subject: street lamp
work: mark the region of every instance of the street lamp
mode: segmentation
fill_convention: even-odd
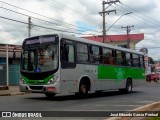
[[[110,30],[110,28],[112,28],[116,23],[117,22],[125,15],[131,14],[133,12],[130,12],[126,13],[120,16],[112,25],[108,28],[106,32]]]

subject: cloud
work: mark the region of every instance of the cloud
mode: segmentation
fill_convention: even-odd
[[[134,0],[122,0],[122,3],[130,7],[134,8],[135,11],[136,9],[136,11],[145,13],[152,12],[157,5],[157,2],[153,2],[156,0],[139,0],[138,3]]]

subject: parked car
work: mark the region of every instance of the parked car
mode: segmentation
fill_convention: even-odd
[[[158,82],[160,78],[160,75],[157,73],[150,73],[152,74],[147,74],[146,77],[146,81],[149,82],[153,81]]]

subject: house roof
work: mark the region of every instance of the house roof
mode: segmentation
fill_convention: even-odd
[[[127,34],[123,35],[107,35],[105,41],[106,42],[111,42],[115,41],[116,42],[127,41],[129,37],[130,41],[140,41],[144,39],[144,33],[139,33],[141,34],[129,34],[129,36],[125,35]],[[84,38],[95,41],[102,42],[103,42],[103,37],[101,36],[87,36],[85,37],[81,37]]]
[[[13,58],[13,55],[15,52],[16,58],[20,58],[21,54],[21,46],[19,45],[8,45],[8,56],[9,58]],[[0,57],[6,57],[7,52],[6,54],[6,48],[7,50],[6,44],[0,44]]]

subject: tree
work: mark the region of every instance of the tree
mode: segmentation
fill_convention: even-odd
[[[152,57],[148,57],[148,61],[150,65],[151,63],[151,72],[155,72],[155,64],[154,66],[155,62]]]
[[[148,57],[148,60],[149,64],[154,64],[155,62],[152,57]]]

